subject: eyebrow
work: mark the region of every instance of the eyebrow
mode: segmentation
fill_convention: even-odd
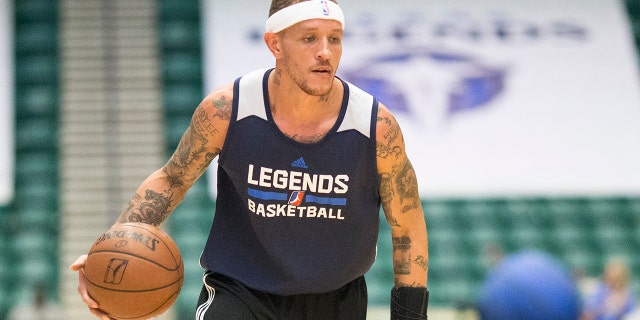
[[[308,20],[302,21],[298,24],[306,25],[304,24],[308,24],[309,21],[314,20],[319,20],[323,22],[329,23],[335,21],[330,20],[316,19],[312,19]],[[316,27],[314,23],[314,26],[310,27],[302,27],[300,28],[307,29],[319,29],[319,27]],[[343,29],[341,25],[337,26],[339,27],[333,28],[334,31],[337,30],[343,31]],[[314,22],[317,23],[318,21]],[[334,22],[338,23],[337,21]]]
[[[300,30],[304,32],[318,31],[321,29],[317,27],[300,27]],[[328,31],[331,33],[338,33],[342,34],[345,32],[340,28],[335,28]]]

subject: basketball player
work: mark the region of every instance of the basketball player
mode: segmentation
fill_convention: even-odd
[[[380,204],[392,231],[395,284],[391,291],[391,319],[427,319],[428,294],[426,287],[428,263],[427,234],[415,173],[406,153],[401,130],[389,110],[370,95],[335,76],[342,54],[342,38],[345,25],[343,13],[335,2],[323,0],[272,0],[264,41],[275,58],[275,68],[255,71],[209,94],[195,110],[190,124],[171,159],[142,183],[117,222],[141,222],[157,225],[163,223],[215,157],[219,156],[218,193],[214,222],[200,262],[205,269],[204,284],[197,308],[197,319],[365,319],[367,304],[366,284],[363,276],[375,260]],[[108,319],[88,295],[81,271],[78,292],[94,314]],[[87,256],[82,256],[70,267],[77,271],[83,268]]]

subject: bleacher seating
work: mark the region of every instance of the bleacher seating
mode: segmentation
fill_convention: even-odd
[[[57,299],[58,268],[57,241],[59,231],[58,220],[58,103],[58,61],[57,30],[58,20],[57,1],[43,0],[14,1],[15,25],[14,49],[15,57],[15,116],[15,139],[16,143],[15,166],[15,196],[12,204],[0,208],[0,280],[3,284],[0,288],[0,319],[4,319],[13,305],[32,296],[32,289],[37,282],[47,282],[49,298]]]
[[[631,26],[634,37],[635,44],[637,49],[638,59],[638,64],[640,67],[640,0],[624,0],[626,10],[630,19]]]
[[[485,249],[490,245],[497,245],[507,254],[527,249],[535,249],[549,253],[563,262],[568,271],[581,270],[594,277],[600,274],[605,261],[611,256],[618,255],[628,259],[637,275],[640,271],[636,255],[640,238],[640,212],[638,208],[639,198],[563,198],[551,199],[545,198],[494,200],[464,200],[465,205],[461,206],[458,200],[443,200],[424,203],[429,232],[430,256],[429,285],[433,291],[433,304],[451,305],[457,302],[472,302],[475,298],[474,288],[478,288],[490,270]],[[639,289],[640,282],[636,279],[632,285]]]
[[[188,127],[193,112],[203,97],[203,87],[201,73],[202,67],[199,10],[200,2],[192,0],[159,0],[158,12],[162,68],[163,102],[165,117],[165,141],[168,155],[173,152],[184,132]],[[200,292],[202,271],[198,260],[206,239],[213,215],[214,207],[206,192],[206,177],[202,177],[192,188],[181,205],[176,210],[168,222],[171,234],[180,248],[185,264],[185,282],[176,304],[178,319],[193,319],[195,315],[194,306]]]
[[[12,233],[11,212],[11,207],[2,205],[4,206],[0,206],[0,281],[3,285],[0,288],[0,319],[4,319],[11,305],[11,294],[13,274],[15,269],[13,263],[15,260],[11,248],[10,237]]]

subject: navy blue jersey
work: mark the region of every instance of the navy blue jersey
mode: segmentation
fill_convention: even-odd
[[[340,113],[335,125],[320,142],[309,144],[300,143],[282,134],[273,120],[268,99],[267,81],[270,70],[259,70],[244,76],[235,81],[232,115],[223,149],[219,157],[218,180],[218,194],[214,221],[201,261],[204,268],[231,277],[254,289],[281,295],[327,292],[338,288],[365,273],[370,267],[375,259],[380,207],[379,179],[377,171],[375,131],[378,103],[372,96],[350,84],[343,82],[345,89]]]

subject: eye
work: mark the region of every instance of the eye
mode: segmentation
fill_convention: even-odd
[[[341,37],[335,36],[331,36],[333,37],[329,37],[329,41],[332,43],[336,44],[340,44],[341,42]]]
[[[303,38],[303,42],[308,43],[310,43],[316,40],[315,36],[307,36]]]

